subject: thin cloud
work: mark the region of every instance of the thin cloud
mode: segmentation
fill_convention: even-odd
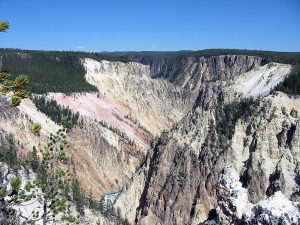
[[[84,50],[86,47],[82,45],[78,46],[75,48],[79,50]]]
[[[153,48],[157,48],[157,46],[155,45],[150,46]]]

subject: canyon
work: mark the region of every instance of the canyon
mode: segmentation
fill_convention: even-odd
[[[300,127],[300,98],[271,90],[292,72],[292,65],[267,61],[264,57],[243,55],[194,56],[188,56],[179,58],[131,57],[131,62],[108,61],[81,57],[80,62],[84,69],[86,82],[96,87],[98,91],[69,93],[51,92],[43,95],[46,99],[50,99],[80,115],[80,124],[73,127],[68,131],[70,146],[69,153],[75,166],[77,178],[86,193],[90,193],[94,199],[98,200],[111,193],[118,193],[112,207],[132,224],[256,224],[278,224],[278,220],[287,224],[300,224],[300,213],[297,207],[300,203]],[[46,145],[47,136],[59,130],[61,126],[39,111],[30,99],[25,99],[16,109],[10,109],[9,113],[1,112],[1,127],[0,139],[10,134],[17,141],[19,150],[24,153],[28,152],[35,146],[40,148]],[[39,137],[31,133],[30,129],[33,122],[39,123],[43,126]],[[114,223],[100,216],[104,224]]]

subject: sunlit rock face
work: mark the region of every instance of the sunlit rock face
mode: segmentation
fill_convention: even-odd
[[[138,63],[127,63],[103,61],[99,62],[91,59],[84,59],[83,63],[86,69],[86,80],[98,88],[100,95],[121,106],[128,110],[128,117],[137,122],[143,127],[151,133],[155,135],[159,134],[163,130],[169,128],[173,123],[179,121],[187,112],[191,106],[191,100],[190,93],[164,80],[151,78],[149,67]]]

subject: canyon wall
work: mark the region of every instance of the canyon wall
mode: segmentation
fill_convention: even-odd
[[[128,218],[131,223],[142,224],[198,224],[206,220],[216,221],[220,224],[238,223],[242,221],[250,224],[259,212],[251,214],[248,210],[254,210],[258,208],[247,208],[246,204],[258,204],[280,192],[284,197],[287,205],[291,205],[294,211],[298,212],[296,206],[299,199],[299,186],[298,182],[300,160],[299,119],[300,102],[298,98],[293,98],[281,93],[268,95],[272,88],[291,72],[291,66],[282,64],[270,64],[261,66],[251,63],[245,65],[242,60],[240,68],[231,62],[232,68],[228,67],[228,77],[224,69],[229,65],[224,66],[220,73],[215,75],[220,79],[202,83],[192,110],[169,130],[163,133],[154,143],[145,161],[134,176],[130,185],[126,186],[117,200],[115,207],[120,208],[124,217]],[[222,190],[222,173],[227,166],[231,166],[238,176],[238,181],[247,197],[248,201],[232,208],[232,201],[226,201],[226,194]],[[282,217],[284,221],[291,222],[294,218],[285,215],[283,211],[277,215],[277,219]],[[258,97],[255,99],[245,99],[245,97]],[[256,59],[259,64],[264,60]],[[232,71],[241,71],[237,75]],[[219,59],[226,59],[222,55]],[[248,217],[242,218],[245,213]],[[296,219],[300,219],[297,213]]]

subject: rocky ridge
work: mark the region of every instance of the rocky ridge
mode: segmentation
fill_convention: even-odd
[[[291,66],[274,64],[256,68],[257,73],[245,71],[244,75],[226,78],[213,82],[203,83],[192,111],[167,132],[163,133],[159,139],[155,142],[145,161],[133,178],[131,185],[127,186],[114,206],[121,209],[123,215],[128,218],[131,223],[144,224],[199,224],[207,219],[211,210],[215,210],[218,204],[216,187],[219,183],[222,170],[228,165],[232,165],[239,175],[241,183],[246,190],[250,202],[254,204],[267,198],[280,191],[291,200],[298,199],[299,154],[299,120],[298,113],[300,107],[298,98],[294,99],[280,93],[271,96],[267,95],[275,83],[283,79],[290,72]],[[255,76],[261,78],[257,84],[261,86],[260,92],[241,92],[236,85],[244,83],[239,81],[240,77],[246,77],[251,80]],[[269,68],[269,80],[274,79],[273,85],[265,81],[265,67]],[[243,100],[243,97],[262,95],[267,96],[256,100]],[[273,69],[281,72],[272,73]],[[227,224],[225,219],[222,224]]]

